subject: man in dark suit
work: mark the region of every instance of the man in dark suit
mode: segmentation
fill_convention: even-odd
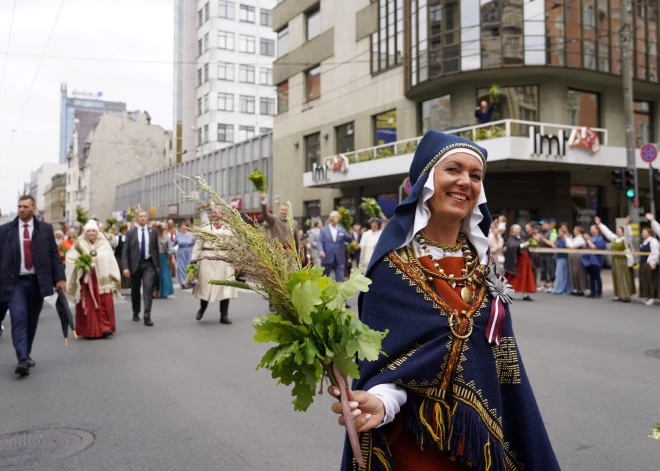
[[[59,256],[52,226],[33,217],[36,208],[34,197],[28,195],[20,197],[18,204],[18,217],[11,222],[0,226],[0,307],[8,306],[11,318],[12,338],[18,361],[18,365],[15,372],[22,377],[27,375],[35,364],[30,355],[44,298],[54,293],[53,285],[62,290],[66,289],[65,275],[63,265]]]
[[[144,326],[153,326],[151,319],[151,312],[153,297],[153,290],[157,281],[157,275],[159,271],[159,255],[157,235],[155,229],[147,226],[147,211],[141,210],[136,215],[137,225],[127,233],[122,252],[122,266],[124,276],[131,278],[131,295],[133,314],[133,321],[140,321],[140,286],[142,288],[144,303]]]
[[[322,265],[325,271],[325,276],[330,276],[330,273],[334,271],[336,281],[344,281],[344,269],[346,261],[345,252],[345,244],[352,241],[351,237],[344,228],[338,225],[339,215],[337,211],[333,211],[329,217],[329,224],[321,228],[317,245]]]

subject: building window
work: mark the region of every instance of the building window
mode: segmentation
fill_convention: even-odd
[[[241,64],[239,67],[239,82],[246,83],[255,83],[255,67],[251,65],[247,65]]]
[[[320,11],[321,10],[317,9],[306,14],[306,33],[307,41],[311,40],[317,36],[321,33],[321,24]]]
[[[272,128],[268,127],[260,127],[259,129],[259,133],[262,134],[263,134],[267,133],[272,132]]]
[[[219,17],[226,19],[233,20],[234,18],[235,5],[233,1],[223,0],[219,0]]]
[[[209,76],[209,65],[208,63],[203,66],[203,71],[204,83],[208,82]]]
[[[320,164],[320,133],[316,133],[304,137],[305,152],[306,160],[306,171],[312,171],[313,167],[313,164]]]
[[[203,142],[203,137],[202,132],[203,132],[202,128],[198,128],[197,131],[197,142],[198,146],[201,146]]]
[[[239,52],[250,53],[255,53],[255,37],[248,35],[242,35],[242,33],[239,37]]]
[[[203,111],[204,113],[208,112],[209,106],[209,94],[205,94],[203,98]]]
[[[260,67],[260,85],[264,85],[271,86],[273,85],[273,80],[272,69],[262,67],[261,69]]]
[[[260,24],[261,26],[272,27],[272,10],[261,8],[260,11]]]
[[[337,127],[335,128],[336,132],[337,152],[338,153],[350,152],[355,150],[354,139],[354,123],[352,122]]]
[[[200,67],[197,72],[197,85],[198,87],[202,85],[202,70]]]
[[[218,80],[234,81],[234,63],[218,62]]]
[[[223,111],[227,111],[234,112],[234,95],[229,93],[218,93],[218,110]]]
[[[255,114],[255,97],[253,96],[239,95],[239,111],[242,113]]]
[[[422,133],[425,133],[429,130],[435,130],[442,131],[447,129],[447,127],[451,126],[451,96],[448,94],[443,96],[435,98],[422,102],[421,107],[422,122],[421,120]]]
[[[270,39],[261,38],[260,41],[260,54],[266,56],[272,57],[275,56],[275,41]]]
[[[567,96],[568,124],[574,126],[598,128],[600,121],[599,94],[595,93],[571,89],[567,89]]]
[[[204,143],[208,143],[208,135],[209,127],[208,125],[204,125],[203,130],[203,141]]]
[[[537,86],[518,86],[516,87],[500,87],[500,94],[498,99],[494,106],[492,116],[492,121],[497,121],[503,119],[515,119],[529,121],[538,121],[538,111],[539,107],[538,98],[539,95]],[[488,88],[477,89],[477,97],[476,104],[480,104],[483,101],[490,103],[490,94]],[[527,125],[517,124],[512,124],[512,134],[526,136],[527,134]]]
[[[278,45],[277,58],[281,57],[285,55],[289,52],[289,32],[288,26],[282,30],[278,32]]]
[[[200,27],[202,26],[204,22],[203,9],[200,9],[198,13],[198,27]]]
[[[320,97],[321,95],[321,77],[320,65],[306,72],[306,100],[310,101]]]
[[[372,74],[400,65],[403,60],[403,0],[379,0],[379,27],[378,32],[373,33],[371,37],[371,62]],[[433,18],[439,14],[440,5],[428,5],[429,29],[429,35],[433,35],[432,26]],[[458,2],[449,0],[445,0],[448,9],[451,6],[455,12],[451,16],[458,16]],[[459,24],[452,25],[457,29],[455,33],[447,37],[448,44],[454,44],[455,37],[460,35]],[[424,15],[420,11],[419,18],[420,22],[425,21],[427,5],[423,5]],[[426,25],[420,27],[420,43],[422,42],[422,28],[426,31]],[[424,38],[424,48],[433,47],[428,45]],[[455,46],[458,50],[460,43],[456,42]],[[436,41],[440,43],[440,36]],[[420,55],[422,45],[420,44]],[[438,34],[440,33],[438,25]]]
[[[197,100],[197,115],[200,116],[201,116],[203,112],[202,97],[199,97]]]
[[[209,33],[207,33],[204,35],[203,46],[203,50],[204,52],[208,51],[209,47]]]
[[[205,16],[204,20],[205,22],[209,20],[210,12],[210,6],[208,2],[207,2],[204,7],[204,16]]]
[[[234,50],[234,33],[230,32],[220,31],[218,33],[218,48],[228,50]]]
[[[289,98],[288,81],[282,83],[277,86],[278,113],[283,113],[288,111],[289,107]]]
[[[203,41],[204,40],[200,39],[198,41],[198,57],[200,57],[202,55],[203,51]]]
[[[238,140],[239,142],[247,140],[255,137],[255,130],[254,126],[239,126],[238,136]]]
[[[653,130],[654,126],[652,108],[652,103],[647,101],[641,101],[635,100],[633,107],[634,115],[635,137],[636,147],[639,148],[645,144],[653,142],[654,136]]]
[[[243,5],[241,3],[239,13],[239,20],[242,22],[255,23],[255,9],[253,6]]]
[[[391,110],[374,116],[373,120],[374,138],[374,145],[382,145],[391,143],[397,141],[397,114],[396,110]]]
[[[221,142],[234,143],[234,128],[232,124],[218,124],[218,141]]]
[[[275,100],[272,98],[266,98],[262,97],[261,99],[260,97],[260,114],[264,115],[268,115],[271,116],[275,114]]]

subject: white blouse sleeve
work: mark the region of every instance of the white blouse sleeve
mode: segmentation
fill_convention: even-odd
[[[647,262],[649,265],[653,265],[657,266],[659,261],[660,244],[657,239],[651,237],[650,242],[650,250],[651,252],[648,257]]]
[[[654,220],[652,221],[651,222],[651,226],[654,232],[657,236],[660,236],[660,223],[657,222],[659,221]]]
[[[396,415],[407,400],[407,394],[405,389],[393,383],[378,384],[367,391],[373,395],[378,397],[383,403],[385,409],[385,413],[383,421],[379,427],[387,424],[393,421]]]
[[[615,242],[617,238],[615,234],[604,224],[600,223],[598,226],[602,234],[607,240],[611,242]]]

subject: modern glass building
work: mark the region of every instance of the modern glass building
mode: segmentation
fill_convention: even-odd
[[[62,82],[61,87],[61,104],[60,127],[60,150],[59,163],[67,164],[67,156],[73,140],[73,132],[74,114],[76,110],[96,111],[100,114],[109,113],[117,115],[121,115],[126,109],[126,104],[121,102],[110,102],[101,100],[102,96],[102,92],[91,93],[74,91],[71,96],[68,95],[67,84]]]

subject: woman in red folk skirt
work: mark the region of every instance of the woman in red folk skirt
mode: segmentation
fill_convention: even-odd
[[[89,339],[106,338],[113,334],[116,329],[113,297],[121,298],[120,289],[120,271],[112,248],[107,239],[99,235],[98,225],[94,220],[90,220],[84,227],[84,233],[67,253],[66,259],[67,293],[76,299],[76,330],[79,335]]]
[[[528,301],[532,301],[530,294],[536,292],[536,285],[531,258],[528,251],[529,241],[523,242],[521,238],[521,227],[518,225],[513,225],[508,239],[506,244],[505,261],[504,266],[506,277],[516,292],[522,293],[522,299]]]

